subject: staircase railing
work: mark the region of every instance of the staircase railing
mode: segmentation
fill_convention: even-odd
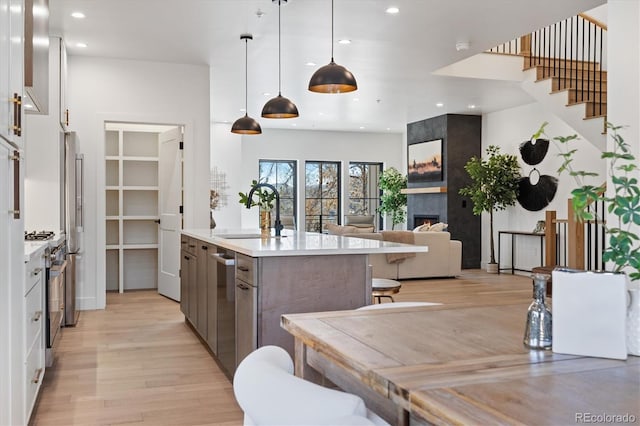
[[[602,255],[605,245],[605,238],[604,223],[600,220],[579,222],[572,213],[573,209],[571,199],[568,203],[568,219],[556,219],[556,211],[547,210],[545,216],[545,266],[562,266],[575,269],[592,270],[603,270],[604,266]],[[600,218],[604,216],[604,202],[599,202],[589,206],[595,217]]]
[[[527,64],[526,68],[542,67],[537,79],[554,77],[558,79],[556,90],[571,89],[575,91],[575,101],[580,102],[589,102],[593,103],[592,115],[605,115],[606,111],[602,104],[605,103],[606,67],[606,38],[607,26],[587,15],[579,14],[500,45],[493,48],[487,52],[495,53],[524,56]]]

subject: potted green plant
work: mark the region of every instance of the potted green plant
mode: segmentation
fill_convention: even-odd
[[[382,194],[380,198],[380,205],[377,210],[380,213],[385,213],[391,216],[392,226],[392,231],[396,224],[403,223],[406,219],[406,212],[405,208],[407,204],[407,195],[400,192],[407,187],[407,177],[403,175],[396,169],[392,167],[383,171],[380,175],[378,183]]]
[[[593,185],[584,183],[587,177],[596,177],[597,173],[574,169],[574,155],[578,149],[569,146],[572,141],[579,139],[577,135],[554,137],[563,161],[557,173],[567,173],[575,179],[578,185],[572,192],[573,213],[579,221],[596,221],[602,225],[608,238],[602,257],[614,273],[602,273],[566,271],[554,271],[553,303],[554,309],[554,339],[559,341],[553,345],[561,352],[626,359],[626,353],[640,355],[640,287],[637,282],[640,278],[640,237],[634,231],[640,224],[640,187],[638,183],[638,163],[629,146],[619,132],[622,127],[606,123],[607,133],[613,140],[612,151],[603,151],[601,158],[608,162],[608,183]],[[608,213],[606,218],[598,217],[589,206],[596,202],[604,202]],[[584,345],[565,345],[565,334],[575,340],[583,330],[589,330],[589,335],[578,342]],[[582,312],[571,310],[576,291],[580,292]],[[623,274],[632,282],[629,286],[630,302],[626,318],[626,333],[624,329],[627,301],[627,281]],[[575,317],[587,315],[594,325],[584,323],[583,318],[575,322]],[[544,134],[545,122],[534,136]],[[595,329],[602,330],[600,334],[593,334]]]
[[[252,207],[255,206],[259,206],[260,212],[260,228],[267,231],[271,225],[271,212],[274,207],[276,196],[275,192],[263,187],[259,187],[255,189],[249,205]],[[239,202],[246,207],[248,200],[248,193],[239,192],[240,197]],[[251,186],[253,188],[258,185],[258,181],[254,179]]]
[[[520,177],[520,168],[516,155],[500,153],[500,148],[491,144],[486,150],[487,158],[472,157],[464,167],[473,182],[460,189],[458,194],[470,197],[473,203],[473,214],[480,215],[484,212],[489,213],[490,223],[490,261],[487,265],[487,272],[498,273],[498,265],[495,259],[494,230],[493,219],[494,211],[503,210],[510,206],[515,205],[518,193],[518,185]]]

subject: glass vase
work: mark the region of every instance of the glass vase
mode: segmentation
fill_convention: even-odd
[[[271,211],[269,210],[260,210],[260,226],[261,234],[263,235],[267,235],[267,237],[270,233],[271,223]]]
[[[531,349],[551,349],[552,345],[552,317],[551,312],[545,303],[546,284],[550,277],[548,274],[537,273],[532,275],[533,283],[533,300],[528,309],[527,318],[523,342],[525,346]]]
[[[626,328],[626,338],[627,350],[630,355],[640,356],[640,287],[628,288],[629,302],[627,313]]]

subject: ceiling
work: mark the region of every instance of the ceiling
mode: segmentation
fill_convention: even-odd
[[[431,72],[523,34],[602,4],[605,0],[335,0],[334,29],[334,61],[352,71],[358,82],[358,91],[334,95],[308,92],[307,85],[313,72],[330,61],[331,53],[331,0],[290,0],[281,4],[282,94],[296,103],[301,116],[294,119],[266,119],[260,117],[262,105],[278,93],[278,5],[270,0],[50,0],[51,32],[66,39],[69,54],[203,65],[211,66],[211,113],[213,122],[232,122],[244,114],[244,45],[239,34],[249,32],[255,37],[248,45],[248,114],[259,121],[262,127],[378,132],[403,132],[407,123],[447,113],[481,114],[532,102],[516,82],[437,76]],[[399,13],[391,15],[384,12],[389,5],[399,7]],[[458,51],[455,45],[460,42],[469,42],[469,50]],[[87,17],[79,20],[70,16],[74,11],[82,11]],[[351,39],[350,45],[337,44],[340,39]],[[86,43],[87,47],[77,47],[76,43]]]

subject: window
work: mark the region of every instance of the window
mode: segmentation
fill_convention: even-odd
[[[305,213],[306,219],[305,230],[311,232],[322,232],[326,230],[326,223],[338,224],[340,216],[340,162],[320,162],[308,161],[305,165]]]
[[[261,160],[259,162],[259,182],[268,183],[276,187],[280,195],[280,212],[281,216],[293,216],[295,221],[296,211],[296,200],[297,184],[296,162],[292,160]]]
[[[349,185],[348,214],[361,215],[376,215],[378,224],[377,228],[382,229],[382,217],[377,212],[380,202],[380,190],[378,184],[379,176],[382,170],[382,163],[352,162],[349,165]]]

